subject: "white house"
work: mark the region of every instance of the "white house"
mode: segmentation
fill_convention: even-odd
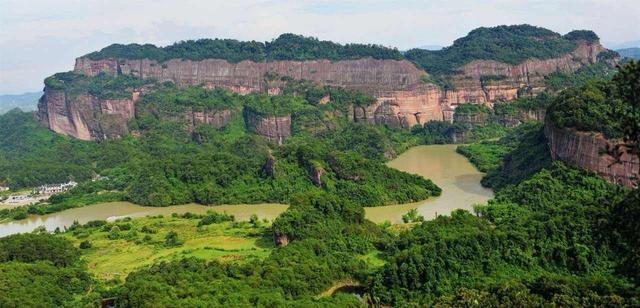
[[[59,193],[66,191],[78,185],[77,184],[77,183],[73,181],[68,181],[70,182],[59,184],[48,184],[38,187],[33,190],[33,194],[40,195],[47,195]]]

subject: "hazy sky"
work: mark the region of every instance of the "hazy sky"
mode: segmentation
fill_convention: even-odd
[[[292,32],[340,42],[374,43],[406,49],[423,45],[450,45],[454,39],[464,35],[476,27],[527,23],[548,28],[563,34],[574,29],[593,29],[607,45],[640,40],[640,7],[637,0],[606,1],[602,0],[536,1],[503,0],[393,1],[360,0],[352,1],[253,1],[231,0],[220,1],[106,0],[0,0],[0,93],[4,94],[38,90],[43,87],[42,79],[56,72],[72,70],[75,58],[113,43],[148,42],[163,46],[178,40],[212,37],[265,41],[270,40],[285,32]]]

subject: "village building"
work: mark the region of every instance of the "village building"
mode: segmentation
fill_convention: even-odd
[[[0,192],[7,191],[9,190],[9,187],[0,186]]]
[[[75,181],[70,181],[66,183],[56,184],[49,184],[43,185],[38,187],[33,190],[33,194],[38,195],[47,195],[59,193],[66,191],[78,185]]]

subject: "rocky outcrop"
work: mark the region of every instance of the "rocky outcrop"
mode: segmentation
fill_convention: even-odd
[[[110,138],[118,138],[128,133],[127,122],[134,117],[134,101],[138,95],[123,99],[102,99],[86,94],[71,95],[61,90],[53,90],[45,88],[43,97],[39,100],[37,117],[43,125],[58,133],[84,140],[102,140]]]
[[[497,115],[497,119],[500,124],[506,127],[511,128],[518,126],[524,122],[529,121],[538,121],[542,122],[545,120],[545,116],[546,110],[544,109],[539,109],[537,110],[531,110],[521,111],[515,114],[501,114]]]
[[[314,166],[311,171],[311,180],[314,185],[318,187],[322,187],[323,185],[322,177],[325,173],[325,169],[319,166]]]
[[[640,163],[637,156],[622,152],[615,155],[608,154],[608,149],[612,149],[621,141],[615,140],[609,140],[605,138],[599,133],[578,131],[574,129],[556,127],[548,119],[545,123],[545,135],[547,139],[552,158],[555,160],[560,160],[570,165],[578,167],[594,172],[610,181],[610,182],[632,187],[634,186],[639,175]],[[617,160],[614,156],[618,156]]]
[[[527,88],[534,93],[539,92],[544,88],[544,77],[555,72],[573,72],[586,64],[592,64],[598,61],[598,54],[607,50],[597,41],[591,42],[579,41],[574,51],[561,57],[548,59],[530,59],[515,65],[489,60],[479,60],[473,61],[461,67],[459,75],[453,76],[454,90],[447,93],[446,98],[450,104],[457,104],[467,102],[489,104],[498,100],[506,101],[518,98],[518,90]],[[609,64],[614,65],[618,59],[611,59]]]
[[[201,111],[187,110],[183,115],[188,124],[191,130],[195,126],[202,124],[208,125],[218,129],[225,126],[232,120],[233,114],[231,110],[221,110]]]
[[[262,168],[263,172],[266,177],[271,177],[274,175],[275,171],[276,159],[271,152],[269,152],[266,159],[265,163]]]
[[[289,239],[287,235],[285,234],[274,234],[274,242],[277,247],[284,247],[288,245],[289,241]]]
[[[279,145],[283,144],[284,140],[291,135],[291,115],[281,116],[266,116],[260,115],[249,110],[245,110],[245,120],[247,128],[254,133],[265,137],[269,140],[278,144]]]
[[[267,92],[273,95],[280,93],[281,82],[278,78],[269,80],[268,76],[285,76],[300,80],[304,79],[326,85],[343,87],[360,91],[376,98],[376,102],[368,106],[354,106],[349,117],[355,121],[382,124],[394,127],[410,127],[433,120],[451,120],[456,105],[463,103],[475,103],[489,105],[496,101],[506,101],[517,98],[522,88],[533,94],[542,90],[544,76],[558,71],[573,72],[583,65],[598,62],[598,54],[606,50],[597,42],[586,42],[582,41],[573,52],[562,57],[543,60],[531,59],[517,65],[485,60],[473,61],[461,67],[456,75],[449,76],[454,86],[446,90],[422,81],[426,73],[407,60],[379,60],[371,58],[337,61],[322,60],[302,61],[276,61],[260,62],[244,61],[233,63],[218,59],[209,59],[198,61],[175,59],[160,63],[150,59],[112,59],[92,60],[86,56],[76,59],[75,72],[93,76],[103,72],[113,75],[125,74],[147,79],[151,78],[161,82],[170,81],[180,86],[199,85],[209,88],[224,88],[242,94],[257,92]],[[67,106],[74,107],[74,102],[62,104],[56,94],[50,94],[50,99],[57,101],[49,105],[47,97],[39,110],[39,117],[45,125],[55,131],[83,139],[98,139],[120,134],[119,129],[98,129],[94,127],[99,120],[84,111],[80,116],[79,109],[63,109]],[[290,118],[267,117],[248,124],[258,132],[277,142],[281,142],[289,134]],[[208,115],[195,113],[191,115],[193,124],[206,123],[216,127],[222,127],[228,119],[224,114]],[[114,108],[97,109],[96,116],[117,114],[119,109],[124,109],[119,119],[126,119],[130,117],[124,102],[114,102]],[[516,119],[505,119],[510,123],[515,123]],[[327,97],[320,103],[325,103],[331,98]],[[124,127],[124,121],[117,124]],[[82,107],[89,110],[95,107]],[[94,103],[92,99],[85,99]]]

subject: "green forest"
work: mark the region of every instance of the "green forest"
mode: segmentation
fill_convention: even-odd
[[[0,116],[0,156],[0,181],[13,189],[63,182],[72,179],[83,183],[76,188],[46,202],[24,208],[0,210],[0,218],[22,219],[28,214],[44,214],[92,203],[123,200],[149,206],[164,206],[194,202],[205,204],[272,203],[288,203],[296,192],[325,192],[334,194],[362,206],[377,206],[418,201],[440,194],[440,189],[429,180],[389,168],[383,163],[410,146],[419,143],[418,137],[400,130],[348,121],[346,112],[349,104],[369,104],[373,99],[356,92],[292,82],[283,95],[271,96],[256,94],[242,96],[223,90],[206,90],[199,87],[178,88],[170,84],[150,84],[154,90],[142,96],[136,104],[136,116],[128,125],[137,135],[98,143],[82,141],[58,135],[39,126],[32,114],[15,111]],[[265,117],[292,115],[292,136],[280,147],[255,134],[243,118],[249,113]],[[124,84],[131,84],[128,77],[99,75],[94,77],[60,78],[66,89],[91,89],[91,85],[102,85],[105,92],[118,93]],[[229,122],[220,129],[204,124],[192,126],[184,114],[191,111],[230,111]],[[319,99],[331,94],[332,102],[319,105]],[[85,182],[98,174],[105,178],[95,182]],[[295,90],[298,96],[285,94]]]
[[[246,60],[257,62],[276,60],[308,60],[317,59],[340,60],[357,59],[367,57],[378,59],[403,59],[402,55],[397,49],[371,44],[347,44],[343,45],[329,41],[323,41],[313,37],[307,37],[290,33],[286,33],[269,42],[258,42],[254,41],[244,42],[231,39],[205,39],[181,41],[165,47],[159,47],[149,44],[142,45],[138,44],[113,44],[99,51],[88,54],[87,57],[94,60],[110,58],[123,59],[150,59],[163,62],[173,59],[203,60],[208,59],[224,59],[234,63]]]
[[[640,190],[612,184],[597,175],[551,160],[541,122],[527,121],[512,129],[499,124],[506,117],[541,108],[555,125],[602,133],[623,140],[630,155],[640,155],[640,65],[631,61],[608,81],[589,81],[564,90],[556,97],[521,98],[511,106],[498,104],[494,110],[463,104],[454,123],[432,122],[406,130],[349,122],[344,112],[349,103],[368,105],[372,98],[356,93],[301,83],[292,85],[282,96],[236,95],[226,91],[162,85],[136,102],[136,118],[128,124],[134,133],[121,139],[93,143],[57,135],[39,126],[32,114],[15,110],[0,116],[0,181],[13,189],[74,179],[82,184],[41,204],[0,212],[0,219],[17,219],[97,202],[124,200],[155,207],[192,202],[208,204],[277,202],[290,204],[287,210],[273,221],[237,222],[231,215],[211,213],[87,222],[51,233],[42,230],[0,238],[0,307],[37,306],[65,307],[111,305],[118,307],[249,306],[338,307],[384,306],[491,307],[569,307],[640,306],[640,226]],[[363,207],[412,202],[439,195],[442,190],[429,180],[387,167],[385,162],[413,145],[451,143],[454,134],[469,130],[475,133],[459,151],[486,174],[481,183],[492,188],[496,196],[486,204],[476,205],[473,213],[459,210],[426,222],[407,213],[408,223],[399,228],[385,224],[377,225],[365,219]],[[181,251],[166,258],[134,269],[121,279],[96,277],[97,247],[122,245],[121,255],[129,247],[156,252]],[[243,119],[247,111],[264,116],[292,115],[292,134],[280,147],[251,132]],[[98,76],[87,79],[68,76],[48,80],[69,91],[80,81],[82,91],[112,95],[138,81]],[[180,115],[186,111],[235,111],[228,124],[219,129],[204,125],[190,127]],[[192,238],[209,240],[219,237],[247,240],[245,248],[190,248]],[[585,31],[564,36],[521,29],[518,35],[548,37],[561,47],[564,40],[596,39]],[[322,105],[319,99],[335,93],[336,99]],[[107,178],[89,182],[96,173]]]
[[[598,39],[597,35],[590,31],[573,31],[563,36],[547,29],[528,25],[516,25],[514,26],[499,26],[490,28],[482,27],[471,31],[467,36],[457,39],[451,46],[435,51],[419,49],[412,49],[406,52],[405,56],[431,74],[439,75],[455,73],[455,69],[474,60],[493,60],[513,64],[517,64],[529,58],[545,59],[558,57],[575,50],[577,40],[581,39],[591,41]]]

